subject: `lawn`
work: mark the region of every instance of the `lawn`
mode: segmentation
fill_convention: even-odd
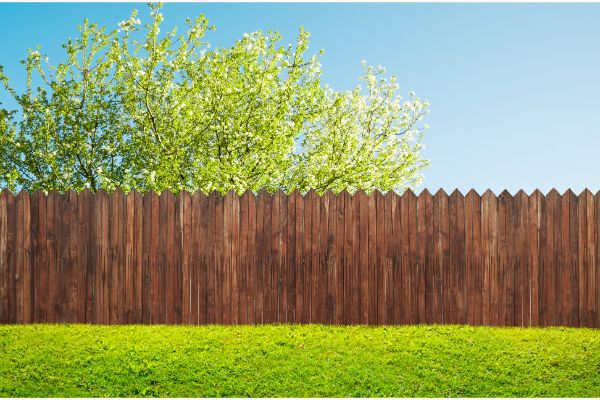
[[[276,397],[352,397],[356,396],[435,397],[469,396],[486,397],[600,397],[600,330],[551,328],[533,329],[447,326],[371,327],[342,327],[313,325],[229,326],[121,326],[51,325],[7,326],[0,326],[0,397],[90,397],[101,396],[238,397],[253,396]]]

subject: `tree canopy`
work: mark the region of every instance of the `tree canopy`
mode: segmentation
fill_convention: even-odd
[[[252,190],[316,191],[401,190],[420,184],[423,169],[430,163],[421,156],[423,131],[428,127],[422,121],[430,105],[411,92],[405,100],[398,93],[399,87],[395,77],[388,77],[384,67],[370,67],[363,62],[364,74],[355,90],[336,91],[321,82],[321,53],[308,56],[309,34],[301,27],[294,46],[283,46],[279,33],[259,31],[245,35],[228,48],[212,48],[206,37],[207,32],[214,29],[203,15],[186,20],[186,33],[160,32],[163,17],[160,4],[150,4],[151,22],[142,25],[135,12],[112,31],[86,20],[79,28],[79,36],[64,43],[66,61],[54,64],[38,50],[30,50],[24,63],[27,85],[23,93],[16,92],[0,65],[0,79],[6,92],[13,97],[18,107],[12,111],[0,107],[0,188],[35,190],[133,190],[226,192]]]

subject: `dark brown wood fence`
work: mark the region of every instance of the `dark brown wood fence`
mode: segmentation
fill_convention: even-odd
[[[400,195],[362,192],[318,195],[247,193],[243,195],[161,194],[68,192],[0,194],[0,323],[59,322],[117,324],[250,324],[275,323],[382,324],[409,324],[424,323],[529,326],[558,325],[600,327],[600,195],[585,191],[578,196],[569,191],[561,195],[553,189],[550,193],[510,194],[444,192]]]

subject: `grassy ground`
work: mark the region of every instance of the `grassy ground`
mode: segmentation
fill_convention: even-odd
[[[19,397],[137,396],[202,397],[232,396],[297,397],[411,396],[436,397],[461,396],[494,397],[596,397],[600,396],[600,331],[585,329],[509,329],[450,326],[372,327],[284,326],[207,326],[203,327],[51,325],[0,326],[0,396]]]

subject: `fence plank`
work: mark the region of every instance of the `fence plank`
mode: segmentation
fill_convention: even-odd
[[[152,200],[154,196],[149,192],[142,200],[143,213],[142,228],[142,246],[143,250],[142,269],[142,296],[141,294],[142,302],[142,321],[145,325],[151,323],[151,309],[152,305],[153,271],[151,258],[152,234]]]
[[[498,258],[496,274],[493,280],[495,283],[496,295],[498,299],[497,308],[498,312],[497,317],[498,318],[497,325],[502,326],[506,326],[508,321],[511,317],[509,310],[509,298],[512,288],[510,282],[511,275],[510,270],[510,261],[509,259],[511,231],[511,198],[509,192],[505,191],[500,194],[498,201]]]
[[[436,242],[434,234],[434,199],[432,194],[426,188],[419,196],[419,208],[424,211],[419,213],[419,225],[421,232],[419,238],[420,247],[422,248],[424,258],[425,300],[425,312],[424,323],[434,323],[436,319],[437,298],[436,293],[437,287],[435,269],[436,256],[435,258]]]
[[[569,300],[569,310],[567,311],[569,315],[569,325],[574,327],[579,326],[578,287],[578,282],[580,278],[578,272],[577,262],[578,258],[578,226],[577,228],[578,218],[577,214],[578,206],[578,198],[576,194],[569,189],[569,243],[567,251],[569,252],[568,258],[569,263],[566,267],[569,271],[568,283],[569,287],[569,292],[568,296]]]
[[[409,197],[411,192],[406,191],[402,194],[400,203],[401,247],[400,265],[401,283],[401,288],[400,292],[402,308],[402,312],[400,320],[400,324],[410,324],[411,308],[411,287],[412,271],[413,269],[410,250],[410,217],[411,213],[410,210]]]
[[[474,318],[476,306],[475,291],[475,263],[473,258],[474,252],[474,231],[473,227],[474,213],[473,209],[474,205],[476,192],[472,190],[465,195],[465,268],[466,266],[465,274],[466,300],[467,306],[466,319],[466,323],[474,325],[475,318]]]
[[[419,319],[418,316],[419,299],[418,290],[418,279],[419,273],[416,254],[417,256],[417,197],[409,188],[404,194],[407,198],[406,204],[408,232],[409,268],[409,298],[408,305],[409,303],[408,323],[412,324],[417,323]]]
[[[595,221],[593,228],[587,238],[589,245],[588,255],[589,259],[589,264],[592,266],[591,271],[592,276],[589,283],[593,290],[591,294],[591,299],[595,299],[595,303],[593,304],[592,321],[588,326],[596,328],[600,328],[600,191],[594,196],[589,197],[594,199],[593,207],[590,200],[589,208],[592,221]]]
[[[402,272],[401,268],[402,256],[402,245],[403,237],[402,232],[401,197],[394,192],[388,193],[388,197],[391,204],[390,220],[392,232],[390,241],[388,241],[390,247],[391,261],[392,300],[390,305],[392,306],[392,312],[390,316],[390,320],[392,324],[401,324],[404,311],[404,302],[402,296]]]
[[[203,193],[199,191],[189,198],[185,200],[185,207],[189,215],[184,226],[184,237],[189,245],[187,252],[187,262],[183,269],[184,277],[184,300],[188,296],[183,309],[184,321],[187,313],[188,324],[196,325],[200,323],[206,323],[208,311],[206,302],[209,283],[207,276],[207,251],[206,246],[207,238],[208,220],[206,216],[206,199]]]
[[[276,323],[280,322],[280,291],[279,280],[281,264],[280,251],[281,242],[280,241],[281,224],[280,201],[280,197],[278,192],[271,194],[271,223],[270,250],[271,248],[270,256],[271,262],[270,289],[272,305],[271,312],[270,321]],[[316,297],[316,292],[312,294]],[[318,243],[313,243],[317,246],[318,246]],[[315,306],[317,303],[315,300]]]
[[[525,256],[528,245],[528,237],[526,229],[527,197],[525,193],[521,190],[514,197],[513,202],[514,218],[513,222],[514,236],[513,249],[514,247],[514,286],[515,290],[514,305],[514,324],[521,326],[527,326],[529,317],[524,305],[529,303],[526,294],[529,290],[529,276],[527,272],[528,265],[528,261]]]
[[[120,201],[121,197],[119,192],[115,192],[109,196],[109,260],[108,269],[109,291],[109,324],[116,324],[120,322],[120,284],[122,276],[119,255],[119,249],[121,241],[120,222],[121,218],[120,211]]]
[[[316,323],[320,322],[320,318],[321,306],[319,288],[322,271],[321,266],[322,251],[320,241],[321,233],[321,217],[320,213],[321,205],[320,199],[316,191],[310,191],[309,195],[311,211],[311,234],[310,273],[311,278],[310,281],[311,289],[310,294],[311,312],[310,323]]]
[[[10,322],[10,318],[9,301],[10,297],[9,286],[9,281],[12,280],[10,272],[8,259],[9,255],[8,226],[8,221],[9,217],[7,205],[9,196],[13,196],[6,188],[0,192],[0,324],[6,324]]]
[[[256,287],[255,316],[254,322],[260,324],[264,323],[264,290],[266,258],[266,253],[267,251],[265,243],[264,211],[267,193],[265,191],[261,191],[257,196],[256,211],[256,232],[255,236],[256,244],[256,264],[255,275]],[[300,296],[300,301],[302,301],[302,296]]]
[[[272,286],[272,281],[273,273],[271,265],[271,261],[272,219],[272,196],[264,190],[261,194],[262,210],[262,232],[261,236],[262,246],[262,253],[261,262],[262,260],[261,277],[262,283],[261,287],[262,299],[262,323],[272,323],[273,309]]]
[[[29,322],[35,323],[39,322],[37,318],[37,311],[35,306],[38,296],[38,282],[40,274],[39,268],[38,257],[40,253],[39,244],[39,229],[40,225],[39,220],[39,209],[40,195],[44,197],[43,193],[36,191],[30,197],[29,217],[30,221],[30,267],[29,271],[30,277],[30,292],[29,307],[30,318]],[[78,293],[78,301],[85,300],[85,293]]]
[[[248,323],[251,324],[256,323],[255,314],[256,316],[256,299],[255,295],[256,291],[256,280],[257,258],[255,237],[256,225],[256,197],[254,193],[250,193],[248,199],[248,254],[247,258],[248,266],[247,276],[248,284],[248,290],[246,295],[248,308]]]
[[[139,303],[136,298],[137,287],[141,287],[141,279],[137,281],[137,271],[138,267],[137,262],[137,249],[138,247],[136,235],[140,232],[137,227],[136,215],[137,211],[136,202],[136,196],[137,192],[133,191],[126,194],[125,203],[125,217],[129,224],[125,228],[125,260],[127,276],[126,277],[126,312],[125,317],[126,323],[136,323],[136,309]]]
[[[329,232],[328,228],[329,198],[326,193],[321,195],[318,201],[319,207],[319,237],[318,278],[318,285],[317,292],[318,296],[317,301],[319,305],[318,308],[318,323],[328,323],[328,284],[329,280],[328,271],[328,259],[329,255],[328,250],[328,240]]]
[[[231,229],[230,233],[231,241],[231,245],[230,249],[231,253],[229,257],[230,261],[229,271],[230,275],[230,283],[228,287],[230,291],[231,323],[234,324],[239,324],[239,313],[240,293],[238,269],[239,269],[238,258],[238,254],[240,250],[239,241],[240,210],[240,199],[234,192],[230,192],[228,195],[232,197],[230,206],[231,218]]]
[[[492,295],[491,279],[493,272],[493,259],[496,255],[492,245],[492,219],[491,215],[496,212],[495,205],[495,196],[489,189],[482,194],[481,202],[482,224],[482,314],[482,321],[483,325],[491,325],[495,322],[492,314],[496,312],[492,303]]]
[[[336,308],[337,304],[336,297],[336,290],[337,286],[336,277],[338,257],[338,253],[339,249],[336,245],[336,240],[337,228],[336,224],[337,220],[337,198],[333,192],[330,189],[326,194],[328,201],[328,206],[327,221],[328,225],[327,248],[327,313],[326,320],[328,324],[335,324]],[[294,264],[290,263],[288,270],[291,274],[294,269]]]
[[[367,312],[368,316],[367,323],[374,326],[377,322],[377,257],[378,257],[376,245],[377,231],[376,209],[375,198],[375,193],[373,193],[367,197],[367,214],[366,241],[368,250],[367,255],[368,255],[367,262],[360,267],[365,270],[366,274],[365,275],[368,287],[366,296],[367,302]]]
[[[346,269],[345,258],[345,210],[346,192],[342,191],[336,197],[336,208],[335,223],[336,229],[335,246],[337,250],[337,254],[335,268],[335,280],[336,284],[335,291],[335,296],[336,300],[335,307],[335,324],[341,324],[346,321],[345,294],[345,273]]]
[[[276,211],[278,220],[277,225],[276,245],[277,251],[276,259],[277,273],[276,285],[277,303],[277,317],[276,321],[279,323],[285,323],[287,320],[287,287],[286,283],[287,271],[287,227],[288,223],[287,202],[287,197],[281,189],[274,194],[276,199],[277,207]]]
[[[530,279],[531,283],[530,299],[531,326],[539,326],[540,322],[540,259],[540,234],[541,212],[541,205],[543,196],[538,189],[530,195],[529,202],[528,228],[530,241],[529,241]]]
[[[358,298],[358,289],[356,277],[356,271],[355,267],[357,262],[354,251],[355,235],[355,226],[358,221],[355,222],[355,198],[347,192],[343,192],[345,212],[344,249],[344,263],[346,267],[344,272],[345,276],[344,281],[344,311],[346,323],[351,324],[356,323],[359,319],[359,312],[357,300]],[[305,237],[305,242],[309,239]]]
[[[360,317],[358,322],[362,324],[368,324],[369,320],[369,278],[368,274],[369,240],[368,236],[369,232],[369,219],[368,198],[365,192],[359,191],[354,194],[354,198],[358,202],[357,213],[358,220],[357,229],[357,245],[355,245],[355,249],[358,262],[357,267],[357,273],[359,293],[359,301]]]
[[[386,278],[385,273],[387,257],[385,242],[385,231],[386,227],[385,220],[385,196],[379,191],[377,189],[374,193],[375,199],[375,209],[376,219],[374,223],[376,224],[376,252],[377,256],[375,260],[376,276],[376,308],[377,310],[376,325],[382,325],[386,323],[386,291]]]
[[[213,193],[207,198],[200,197],[200,202],[205,201],[207,204],[198,211],[202,215],[202,210],[205,210],[204,216],[200,217],[205,219],[207,224],[206,239],[206,245],[200,244],[200,246],[205,246],[206,250],[206,277],[207,283],[206,306],[207,313],[206,320],[207,323],[216,323],[217,315],[217,311],[216,307],[218,294],[217,289],[217,273],[216,250],[216,210],[217,194]],[[202,311],[200,308],[198,311],[199,315]]]
[[[292,195],[295,199],[295,257],[296,261],[295,284],[296,294],[295,298],[296,302],[295,307],[295,317],[294,322],[299,323],[303,322],[305,306],[304,305],[304,271],[305,267],[304,256],[304,247],[306,243],[304,239],[304,230],[305,224],[304,209],[305,201],[301,194],[296,190]],[[256,208],[257,217],[261,213],[259,204],[257,202],[257,210]],[[258,219],[257,221],[256,231],[260,233],[262,226],[258,226]],[[257,284],[260,284],[257,278]]]
[[[397,196],[394,191],[389,191],[384,198],[384,213],[385,233],[386,239],[384,244],[385,246],[385,269],[384,273],[385,289],[385,320],[386,324],[394,324],[394,314],[395,310],[394,303],[394,286],[394,275],[395,243],[397,239],[394,235],[394,221],[392,217],[392,211]]]
[[[47,322],[48,292],[48,274],[47,253],[47,226],[46,222],[47,214],[47,197],[42,191],[38,191],[38,219],[39,223],[38,240],[38,249],[39,253],[37,254],[39,275],[35,278],[36,280],[37,291],[34,305],[36,309],[37,316],[36,321],[43,323]],[[89,235],[88,237],[88,249],[90,245]],[[91,229],[88,225],[88,233]]]
[[[449,265],[449,232],[448,196],[443,190],[439,190],[434,197],[434,227],[436,238],[436,248],[435,253],[436,262],[434,268],[434,281],[436,282],[435,301],[437,303],[435,317],[435,323],[449,323],[449,283],[448,274],[450,270]]]
[[[461,241],[460,221],[458,206],[461,200],[461,195],[458,190],[454,190],[450,195],[448,199],[448,219],[449,227],[448,231],[449,255],[449,261],[446,267],[448,271],[448,286],[446,286],[448,295],[448,322],[452,324],[459,323],[460,308],[459,307],[460,287],[459,279],[461,266],[459,263],[459,246]]]
[[[585,242],[586,242],[586,258],[585,262],[586,272],[585,278],[587,299],[586,304],[587,317],[585,326],[592,328],[598,327],[598,294],[598,276],[599,260],[596,256],[598,241],[598,230],[600,215],[598,207],[598,194],[594,197],[591,192],[587,191],[585,195],[586,199],[586,209],[587,225]]]
[[[540,321],[542,326],[548,326],[553,325],[553,316],[548,307],[554,306],[554,288],[552,284],[552,277],[553,273],[552,268],[553,224],[553,210],[555,202],[553,197],[549,193],[541,204],[540,211],[540,231],[539,235],[540,251],[540,266],[539,270],[540,276]]]

